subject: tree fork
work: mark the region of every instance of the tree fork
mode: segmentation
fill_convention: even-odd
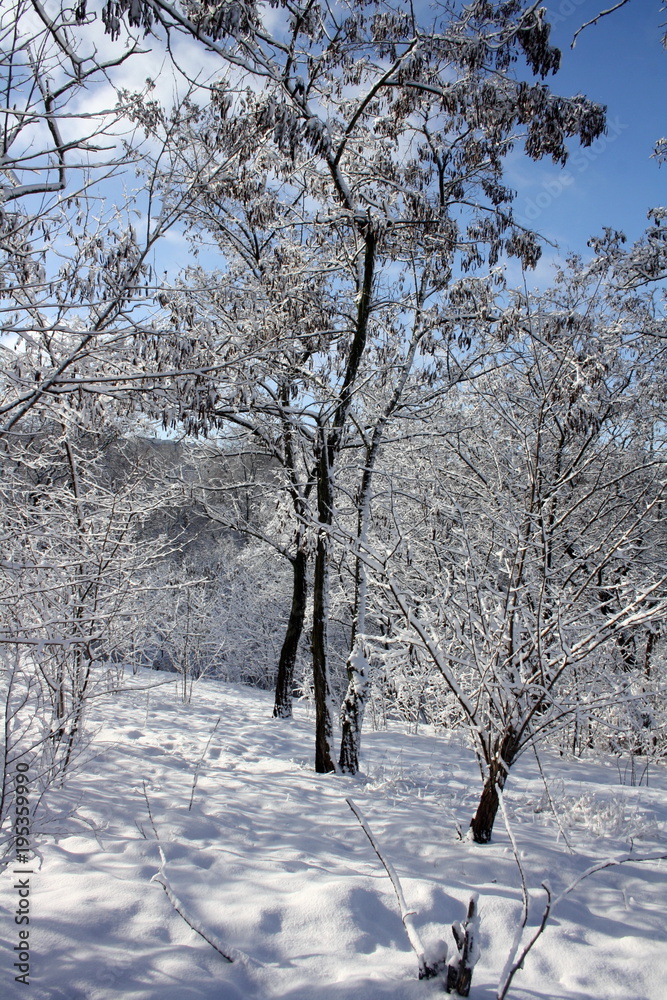
[[[476,843],[485,844],[491,841],[494,822],[499,808],[500,802],[498,791],[502,792],[512,764],[515,759],[517,751],[517,736],[512,728],[504,736],[499,750],[489,764],[489,770],[476,812],[470,823],[473,839]]]

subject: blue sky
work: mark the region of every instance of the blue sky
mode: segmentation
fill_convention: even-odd
[[[632,0],[619,10],[587,28],[578,36],[574,50],[570,45],[577,29],[604,9],[614,6],[615,0],[547,0],[548,19],[552,25],[552,40],[563,50],[562,69],[546,81],[554,92],[566,97],[579,93],[608,106],[608,132],[587,151],[573,144],[569,164],[564,170],[549,162],[533,164],[517,153],[509,164],[508,180],[519,192],[514,206],[517,218],[557,244],[562,252],[574,250],[588,256],[587,239],[607,226],[624,231],[630,241],[639,237],[645,227],[648,208],[667,203],[667,163],[661,167],[651,156],[656,140],[667,135],[667,54],[661,43],[667,11],[661,13],[661,0]],[[545,258],[551,258],[555,250],[545,246]]]
[[[514,209],[518,221],[538,231],[548,241],[532,285],[551,281],[551,262],[571,250],[590,256],[586,241],[607,226],[624,231],[630,242],[639,238],[646,225],[648,208],[667,203],[667,163],[661,167],[651,155],[657,140],[667,134],[667,52],[662,45],[662,36],[667,30],[667,11],[661,12],[664,0],[629,0],[624,7],[580,32],[574,49],[570,48],[576,29],[618,0],[545,0],[554,43],[562,49],[561,71],[546,80],[553,92],[568,97],[580,92],[608,107],[608,132],[586,151],[573,141],[568,165],[562,169],[548,160],[533,164],[518,148],[506,161],[506,182],[517,191]],[[148,70],[159,73],[163,58],[154,55],[151,68],[142,63],[140,83]],[[197,47],[196,52],[214,74],[218,60],[204,56]],[[519,281],[520,270],[513,260],[508,265],[508,277]],[[524,64],[516,65],[520,78],[529,75]],[[181,241],[175,232],[170,239],[177,246]]]

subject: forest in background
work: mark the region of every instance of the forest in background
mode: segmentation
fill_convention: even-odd
[[[601,750],[665,758],[665,620],[666,609],[664,280],[667,266],[665,209],[653,208],[644,237],[631,246],[612,228],[591,238],[591,258],[563,260],[549,289],[530,291],[530,271],[540,259],[540,237],[515,221],[504,168],[510,152],[565,165],[569,148],[587,147],[605,132],[605,109],[581,96],[559,96],[550,83],[560,62],[540,5],[517,0],[406,8],[399,3],[110,0],[106,3],[12,0],[0,14],[3,104],[0,227],[0,347],[2,775],[0,824],[9,846],[16,765],[29,758],[45,793],[75,762],[91,698],[120,688],[140,665],[178,672],[185,702],[203,674],[275,689],[275,717],[290,718],[293,697],[312,700],[315,718],[314,769],[355,774],[361,766],[364,716],[377,727],[391,717],[464,730],[480,766],[479,802],[470,826],[474,841],[489,842],[506,778],[523,751],[548,743],[567,754]],[[126,83],[149,51],[174,71],[174,94],[150,77],[140,91]],[[503,264],[514,258],[527,275],[521,288],[507,286]]]

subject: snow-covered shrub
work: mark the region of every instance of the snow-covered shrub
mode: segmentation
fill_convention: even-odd
[[[6,449],[4,475],[0,489],[0,509],[6,534],[4,556],[0,569],[0,614],[2,618],[2,640],[11,652],[5,671],[10,681],[24,677],[30,709],[48,733],[51,747],[57,747],[55,768],[68,766],[84,727],[86,704],[93,690],[107,683],[106,664],[121,667],[129,635],[134,631],[146,605],[140,579],[166,552],[161,538],[147,538],[140,529],[150,513],[164,502],[169,490],[157,489],[148,467],[129,463],[119,481],[106,463],[106,436],[92,432],[80,416],[64,408],[57,422],[39,424]]]
[[[16,839],[20,822],[28,830],[34,830],[36,822],[46,803],[45,794],[50,786],[59,781],[76,761],[84,745],[79,709],[75,707],[69,716],[58,715],[57,704],[51,696],[47,673],[40,662],[40,649],[27,650],[18,646],[3,645],[0,649],[0,800],[0,866],[15,847],[28,854],[32,846],[30,836],[24,838],[30,846]],[[17,781],[21,777],[25,786],[17,802]]]
[[[654,837],[658,831],[656,819],[652,813],[619,791],[611,795],[594,792],[586,792],[578,796],[564,796],[559,805],[561,822],[568,827],[580,827],[597,837],[608,837],[621,838],[627,841],[643,837]]]
[[[142,661],[158,669],[175,671],[181,675],[184,701],[190,699],[193,682],[204,674],[265,689],[273,685],[287,617],[286,598],[288,565],[270,550],[228,536],[221,539],[203,556],[185,561],[173,560],[144,583],[151,615],[145,615],[137,645],[142,651]]]
[[[421,652],[412,645],[391,647],[388,652],[376,650],[373,656],[369,700],[369,721],[374,729],[386,728],[387,720],[400,720],[412,731],[416,732],[420,723],[448,729],[455,728],[462,722],[462,715],[452,695],[442,684],[440,676]]]

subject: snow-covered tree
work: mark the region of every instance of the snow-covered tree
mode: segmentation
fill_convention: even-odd
[[[129,462],[119,477],[119,460],[109,461],[111,434],[108,426],[102,430],[82,424],[75,409],[63,402],[59,422],[38,420],[35,408],[21,423],[21,435],[14,435],[4,444],[0,508],[3,548],[0,564],[0,711],[1,825],[11,811],[13,779],[17,766],[29,765],[36,781],[32,807],[36,809],[46,788],[70,769],[80,754],[90,698],[118,687],[128,652],[128,640],[148,613],[146,574],[170,550],[161,540],[142,531],[146,520],[165,500],[165,487],[156,484],[146,464],[136,466]]]
[[[276,425],[281,418],[275,401],[284,386],[290,399],[289,418],[311,446],[316,540],[313,585],[313,663],[317,708],[316,769],[334,770],[331,689],[327,639],[331,536],[339,502],[335,473],[343,452],[356,436],[355,398],[367,380],[410,363],[415,341],[425,355],[449,332],[441,311],[454,267],[467,270],[512,253],[529,266],[540,255],[536,240],[513,222],[512,193],[502,182],[503,158],[518,141],[530,157],[565,162],[568,136],[589,144],[604,127],[603,110],[580,97],[561,99],[530,75],[545,77],[558,68],[559,53],[549,45],[549,28],[536,5],[481,3],[439,8],[427,25],[398,5],[354,3],[344,12],[308,2],[284,8],[286,17],[269,28],[260,5],[189,6],[186,18],[177,6],[113,4],[107,9],[138,24],[142,17],[170,31],[190,31],[221,58],[221,75],[212,90],[212,103],[197,123],[198,142],[183,138],[181,157],[196,175],[200,158],[217,149],[221,167],[202,177],[194,224],[214,235],[227,267],[221,315],[229,314],[230,262],[236,289],[234,320],[248,323],[276,286],[282,289],[284,313],[296,306],[299,316],[292,325],[291,371],[267,336],[258,383],[273,392]],[[357,669],[362,659],[353,652],[348,665],[352,693],[363,689]],[[516,79],[517,60],[528,63],[527,80]],[[235,171],[222,169],[232,149],[239,163]],[[386,425],[380,411],[372,420],[378,430]],[[210,408],[223,418],[225,403]]]
[[[495,334],[507,341],[495,369],[464,387],[439,419],[439,443],[434,437],[402,475],[394,474],[389,522],[395,526],[389,555],[372,557],[385,599],[381,606],[395,609],[389,660],[397,644],[417,646],[438,672],[468,724],[484,777],[483,793],[471,826],[475,841],[489,841],[501,791],[514,761],[527,748],[577,718],[601,713],[609,705],[638,700],[637,676],[655,624],[664,621],[666,605],[667,541],[661,521],[666,489],[664,445],[657,435],[650,401],[662,392],[662,348],[635,328],[636,316],[610,314],[587,283],[563,277],[563,285],[536,301],[520,296],[499,319]]]

